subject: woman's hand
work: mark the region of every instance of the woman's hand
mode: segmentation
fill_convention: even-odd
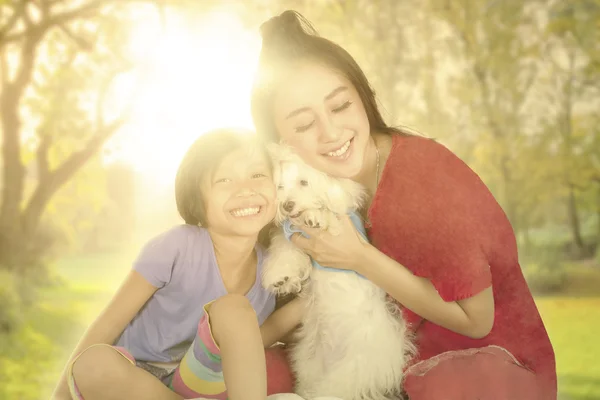
[[[303,226],[299,228],[307,234],[309,238],[303,237],[300,233],[295,233],[291,238],[292,242],[302,249],[321,265],[328,267],[340,269],[356,271],[361,268],[362,264],[361,260],[365,250],[369,245],[367,241],[362,237],[353,224],[349,216],[345,215],[338,217],[341,225],[340,234],[335,236],[328,232],[317,228],[311,228]]]
[[[292,241],[303,249],[321,265],[334,268],[356,271],[384,290],[405,307],[429,321],[460,334],[473,338],[484,338],[491,330],[494,320],[494,300],[491,286],[471,298],[455,302],[447,302],[442,299],[434,286],[428,279],[416,276],[409,270],[384,254],[364,240],[352,223],[348,216],[343,216],[339,218],[342,225],[340,233],[337,237],[319,229],[300,227],[310,238],[306,238],[297,233],[292,236]]]

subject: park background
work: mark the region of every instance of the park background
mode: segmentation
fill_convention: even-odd
[[[346,47],[364,69],[375,88],[389,122],[408,126],[442,142],[467,162],[489,186],[507,213],[518,237],[521,263],[556,351],[560,400],[600,400],[600,343],[596,338],[600,325],[600,11],[600,0],[347,0],[229,0],[0,0],[0,114],[2,147],[0,155],[0,399],[31,400],[48,398],[69,354],[83,332],[117,288],[144,241],[179,223],[174,204],[173,183],[176,166],[189,144],[204,131],[221,126],[252,127],[248,99],[260,47],[259,24],[287,7],[297,9],[310,19],[321,34]]]

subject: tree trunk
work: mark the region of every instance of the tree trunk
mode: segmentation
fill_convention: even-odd
[[[3,136],[3,145],[2,150],[4,163],[3,168],[2,206],[0,209],[0,231],[17,224],[22,199],[25,171],[20,155],[19,135],[21,123],[17,114],[18,110],[15,104],[18,104],[13,88],[7,88],[1,96],[0,104],[1,120]]]
[[[48,171],[46,166],[39,178],[39,181],[27,204],[24,204],[25,178],[26,171],[22,160],[21,137],[22,122],[19,113],[24,93],[31,83],[37,58],[37,48],[49,29],[96,10],[107,2],[99,1],[90,1],[68,11],[49,16],[35,25],[28,23],[25,28],[13,36],[20,41],[18,68],[12,81],[6,72],[6,54],[2,54],[2,86],[0,90],[0,117],[2,133],[3,184],[0,202],[0,266],[11,268],[20,268],[40,260],[44,250],[37,241],[37,230],[41,216],[48,202],[60,187],[66,183],[101,147],[107,139],[119,129],[126,120],[125,113],[106,125],[103,120],[96,133],[83,149],[75,152],[61,165],[52,171]],[[38,153],[38,163],[46,163],[48,144],[43,142]],[[0,51],[7,51],[1,40]]]
[[[21,156],[20,132],[22,123],[19,114],[19,109],[22,97],[32,77],[36,58],[36,49],[45,31],[40,29],[30,32],[23,44],[20,54],[20,68],[12,81],[8,80],[7,76],[3,76],[2,91],[0,98],[0,117],[3,136],[2,148],[3,164],[3,183],[0,212],[0,264],[13,269],[26,253],[27,242],[23,236],[22,222],[20,217],[23,198],[25,179],[25,169]]]

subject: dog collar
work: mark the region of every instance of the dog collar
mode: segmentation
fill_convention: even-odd
[[[363,223],[362,219],[358,213],[354,211],[347,212],[353,224],[357,230],[364,239],[368,241],[366,230]],[[282,225],[283,232],[285,237],[289,240],[291,240],[291,236],[295,233],[300,233],[303,237],[309,238],[309,235],[304,232],[300,229],[293,225],[289,219],[286,219]],[[325,270],[333,272],[338,272],[353,273],[363,278],[365,277],[355,271],[335,268],[333,267],[322,266],[311,257],[312,264],[314,268]]]

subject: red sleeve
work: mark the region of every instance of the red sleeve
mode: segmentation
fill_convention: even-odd
[[[492,280],[486,249],[494,224],[490,217],[501,210],[482,181],[465,163],[442,145],[430,139],[413,137],[398,139],[403,144],[394,146],[386,167],[386,175],[394,175],[381,178],[385,194],[377,199],[383,212],[377,212],[379,219],[388,218],[380,225],[390,227],[381,232],[388,249],[393,253],[395,259],[417,275],[430,279],[444,301],[455,301],[471,297],[491,286]],[[393,224],[389,221],[392,214],[396,220]]]
[[[482,251],[476,240],[466,227],[452,231],[445,241],[440,236],[439,253],[437,260],[437,265],[432,265],[427,276],[445,301],[457,301],[471,297],[490,287],[492,282],[490,268]]]
[[[491,285],[491,270],[483,247],[488,237],[489,225],[494,221],[486,221],[484,216],[488,214],[485,209],[491,207],[495,209],[499,207],[479,177],[461,160],[444,146],[432,140],[418,140],[422,147],[422,154],[429,167],[426,176],[424,189],[436,200],[432,202],[432,211],[437,217],[430,227],[434,252],[429,255],[428,270],[428,277],[445,301],[456,301],[474,296]]]

